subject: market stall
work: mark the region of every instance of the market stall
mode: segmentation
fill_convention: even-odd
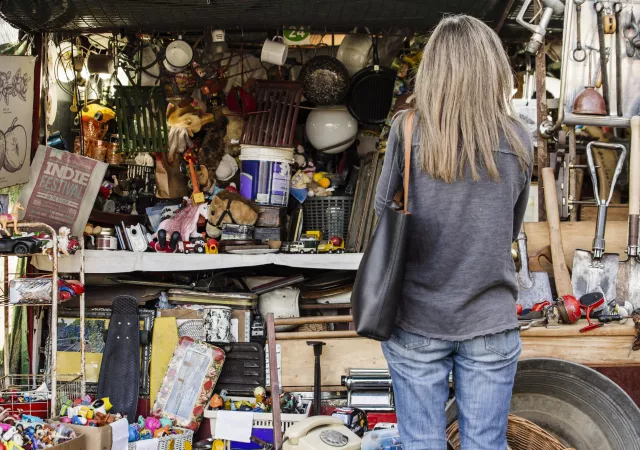
[[[51,443],[62,449],[354,449],[403,448],[395,423],[393,386],[379,342],[357,335],[351,297],[356,275],[376,230],[375,193],[394,116],[411,105],[414,79],[430,30],[440,18],[431,2],[287,2],[112,2],[64,1],[1,3],[0,16],[22,31],[19,42],[0,43],[0,250],[3,262],[3,374],[0,390],[0,446],[38,450]],[[637,28],[632,3],[536,1],[451,4],[448,12],[482,16],[502,37],[518,82],[513,104],[536,142],[532,187],[522,230],[512,250],[519,286],[518,309],[523,345],[509,421],[508,442],[514,448],[626,450],[639,449],[640,393],[632,381],[640,367],[640,280],[637,233],[640,198],[640,121],[636,106],[633,74]],[[454,389],[447,407],[450,448],[460,448]],[[608,279],[592,284],[589,271],[600,262]],[[596,97],[594,110],[584,110],[580,97]],[[340,439],[331,445],[319,437],[325,430]],[[404,201],[400,191],[393,201],[399,209]]]

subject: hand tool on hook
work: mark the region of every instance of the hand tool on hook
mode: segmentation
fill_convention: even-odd
[[[587,0],[574,0],[576,11],[576,46],[573,52],[573,59],[577,62],[583,62],[586,58],[586,51],[583,49],[581,41],[581,10],[582,4]]]
[[[626,53],[629,58],[634,57],[636,50],[634,44],[634,40],[638,35],[638,27],[635,20],[633,9],[630,14],[630,18],[628,23],[624,26],[623,30],[623,34],[625,38],[626,42]]]
[[[622,6],[620,2],[616,2],[612,4],[616,20],[615,44],[616,60],[616,108],[617,116],[622,117],[622,96],[621,73],[622,70],[621,65],[622,55],[620,42],[621,38],[620,27],[620,13],[622,9]]]
[[[597,14],[597,22],[600,58],[600,67],[602,75],[602,85],[603,97],[605,101],[606,114],[609,115],[610,111],[608,74],[607,71],[607,58],[604,34],[604,4],[600,1],[595,1],[594,7]]]

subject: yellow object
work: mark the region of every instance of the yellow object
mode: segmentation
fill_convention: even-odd
[[[104,397],[101,399],[104,403],[104,407],[106,411],[109,411],[113,406],[111,402],[109,397]]]
[[[191,199],[192,197],[192,202],[195,204],[201,204],[205,202],[205,198],[204,193],[200,192],[196,192],[198,193],[193,193]]]
[[[175,317],[160,317],[155,319],[154,323],[152,339],[153,344],[151,353],[150,376],[150,405],[154,404],[169,363],[173,355],[173,351],[178,343],[178,339],[177,322]]]
[[[231,409],[231,400],[229,399],[228,398],[225,402],[224,409],[228,411],[232,410]]]
[[[311,230],[304,233],[308,236],[316,239],[320,241],[321,239],[322,241],[322,232],[318,230]]]
[[[224,450],[225,446],[225,445],[224,441],[217,439],[216,439],[213,444],[212,446],[212,450]]]
[[[319,185],[323,188],[329,188],[331,184],[330,180],[327,176],[327,172],[318,172],[313,175],[313,180]]]
[[[217,254],[219,253],[217,245],[213,243],[206,243],[205,248],[205,253],[208,254]]]
[[[344,239],[341,239],[340,245],[335,245],[332,240],[323,241],[319,244],[317,249],[318,253],[330,253],[344,251],[345,246]]]
[[[92,419],[94,414],[93,415],[93,410],[87,406],[80,406],[78,410],[78,415],[87,419]]]
[[[115,113],[112,109],[102,105],[98,103],[94,103],[87,105],[87,111],[82,110],[82,115],[84,120],[91,119],[96,120],[101,123],[105,123],[115,118]],[[101,119],[95,118],[97,113],[99,118],[101,114]]]

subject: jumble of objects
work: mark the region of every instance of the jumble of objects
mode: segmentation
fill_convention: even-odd
[[[38,264],[10,277],[7,309],[16,306],[9,319],[5,371],[34,372],[23,383],[0,383],[0,449],[37,450],[83,437],[100,440],[106,435],[130,449],[277,449],[401,450],[391,378],[388,369],[352,367],[341,374],[341,394],[323,392],[322,361],[349,347],[346,338],[355,338],[350,299],[356,274],[354,270],[336,270],[339,263],[365,251],[375,228],[374,196],[394,115],[411,103],[412,83],[427,38],[396,30],[385,33],[356,28],[333,43],[335,36],[319,36],[314,45],[292,46],[285,36],[270,36],[258,45],[216,29],[200,37],[164,34],[50,35],[44,67],[49,89],[45,104],[48,138],[31,159],[18,158],[23,129],[15,120],[3,135],[8,144],[0,166],[13,174],[30,160],[32,177],[0,212],[0,254],[37,257]],[[537,182],[544,187],[551,245],[529,256],[525,223],[514,247],[518,286],[517,313],[521,328],[575,326],[588,338],[601,327],[640,325],[637,218],[640,210],[640,150],[640,119],[633,118],[631,137],[602,127],[577,127],[568,145],[563,134]],[[606,116],[614,104],[620,117],[630,108],[621,99],[620,65],[635,59],[638,29],[632,9],[596,2],[588,7],[576,0],[571,7],[578,19],[572,62],[587,71],[585,86],[564,99],[572,115]],[[563,252],[560,222],[580,210],[586,220],[592,206],[597,208],[593,251],[577,250],[570,275]],[[628,199],[630,218],[628,260],[621,264],[617,254],[606,253],[604,237],[608,204]],[[218,256],[225,253],[239,255],[288,254],[333,254],[326,257],[273,256],[286,261],[323,261],[324,270],[288,267],[228,267],[206,271],[198,264],[252,259]],[[113,268],[85,283],[84,273],[63,273],[64,268],[91,255],[107,265],[126,253],[132,258],[167,264],[169,271]],[[303,343],[296,356],[312,363],[295,370],[311,380],[302,390],[281,389],[285,340]],[[532,43],[540,43],[552,13],[565,7],[548,0]],[[510,44],[514,65],[529,57],[525,77],[531,77],[531,58]],[[615,104],[610,92],[607,57],[616,64]],[[58,232],[21,229],[25,222],[46,222]],[[594,25],[599,43],[581,41],[583,28]],[[12,96],[23,98],[26,78],[16,75]],[[56,372],[60,379],[55,402],[45,387]],[[568,182],[578,170],[592,178],[578,185]],[[538,426],[535,431],[558,448],[566,448]],[[450,444],[457,432],[457,421],[448,427]],[[628,149],[630,165],[628,178],[622,175]],[[44,310],[57,296],[56,314]],[[570,154],[569,146],[580,146],[580,155]],[[58,277],[40,270],[47,263]],[[523,420],[511,417],[510,430]],[[206,255],[180,258],[177,253]],[[629,184],[628,196],[618,178]],[[640,349],[638,337],[629,351]],[[80,371],[80,379],[64,375]]]

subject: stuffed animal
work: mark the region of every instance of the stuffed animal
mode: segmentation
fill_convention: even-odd
[[[222,111],[227,119],[226,133],[224,137],[224,152],[236,158],[240,153],[240,141],[242,134],[244,123],[244,121],[241,116],[234,114],[226,107]]]
[[[220,228],[222,224],[229,223],[244,225],[254,225],[258,217],[258,210],[257,206],[236,192],[225,189],[219,192],[213,199],[209,207],[209,211],[206,229],[207,235],[212,238],[218,238],[221,234]]]

